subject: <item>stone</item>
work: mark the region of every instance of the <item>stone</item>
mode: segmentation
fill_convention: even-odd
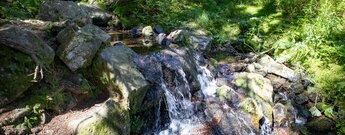
[[[48,0],[44,1],[40,8],[38,15],[41,20],[48,21],[54,21],[54,22],[58,21],[71,20],[74,22],[75,22],[81,26],[82,26],[86,24],[91,23],[91,19],[88,15],[86,11],[76,3],[72,1],[49,0]]]
[[[209,134],[257,134],[258,132],[258,121],[254,122],[255,120],[251,119],[248,114],[244,113],[236,112],[226,105],[221,105],[217,102],[212,100],[211,104],[208,104],[207,107],[204,112],[205,112],[207,118],[210,119],[210,122],[206,122],[206,128],[204,125],[201,129],[201,134],[204,133],[203,130],[207,131],[207,128],[211,128],[208,130],[213,131]],[[198,128],[199,132],[200,134],[200,128],[199,130]]]
[[[118,103],[116,102],[112,99],[109,99],[103,103],[98,109],[93,112],[93,115],[87,117],[83,119],[75,119],[69,122],[68,125],[73,129],[75,129],[74,134],[82,135],[91,134],[99,134],[120,135],[125,135],[130,134],[130,130],[129,113],[125,108]]]
[[[225,100],[229,102],[231,104],[235,104],[235,105],[239,103],[240,101],[240,97],[236,91],[235,91],[231,88],[225,85],[222,86],[216,89],[216,94],[221,100]]]
[[[271,81],[259,74],[254,73],[242,72],[240,73],[236,73],[237,78],[235,79],[235,83],[238,87],[242,87],[247,89],[247,94],[251,97],[255,98],[259,97],[263,100],[269,103],[273,103],[273,85],[272,87]]]
[[[165,61],[165,63],[166,65],[176,69],[179,68],[176,66],[181,66],[183,70],[186,74],[186,77],[188,81],[190,84],[192,90],[200,90],[200,85],[198,81],[198,73],[197,66],[195,62],[190,56],[188,50],[184,48],[180,48],[178,49],[166,49],[161,51],[162,55],[166,58]],[[173,60],[169,58],[173,58],[172,57],[177,60]],[[178,60],[178,64],[177,62]]]
[[[121,44],[112,47],[108,47],[102,50],[97,59],[94,63],[94,71],[102,85],[107,88],[112,96],[116,97],[116,95],[130,108],[132,113],[138,112],[141,108],[141,104],[148,88],[149,84],[144,77],[138,70],[134,61],[134,55],[138,55],[135,52],[125,45]]]
[[[92,24],[102,27],[113,26],[113,27],[118,25],[119,21],[119,19],[114,14],[110,13],[107,12],[99,8],[95,7],[91,5],[86,5],[80,4],[82,5],[78,5],[87,13],[87,15],[91,20]]]
[[[159,26],[155,26],[153,29],[155,33],[160,34],[160,33],[164,33],[164,32],[163,28]]]
[[[275,127],[286,127],[289,125],[286,125],[287,119],[287,110],[283,104],[279,103],[278,103],[274,105],[273,110],[273,116]]]
[[[140,33],[140,30],[137,28],[132,28],[130,31],[131,37],[134,38],[138,37]]]
[[[29,87],[33,85],[32,81],[32,76],[27,76],[34,72],[34,66],[43,66],[49,64],[54,60],[55,54],[54,50],[49,46],[39,37],[33,32],[17,26],[15,25],[8,25],[0,28],[0,85],[0,107],[4,106],[13,101],[22,95]]]
[[[74,30],[74,28],[70,27],[68,27],[63,30],[58,34],[57,38],[61,45],[58,47],[57,54],[62,61],[67,65],[70,70],[74,71],[80,68],[86,67],[90,65],[95,54],[102,44],[103,43],[107,43],[110,38],[110,36],[98,27],[91,24],[89,24],[85,26],[78,30]]]
[[[184,37],[186,33],[186,31],[184,30],[176,30],[172,32],[166,37],[171,41],[171,42],[176,44],[179,43],[183,42],[183,41],[185,37]]]
[[[155,39],[157,43],[163,46],[169,46],[170,45],[170,41],[166,38],[166,34],[162,33],[161,33],[157,35]]]
[[[267,55],[265,55],[259,59],[258,62],[263,68],[263,69],[265,72],[275,74],[282,77],[294,82],[295,80],[296,82],[299,78],[298,74],[296,73],[291,69],[282,64],[276,62],[274,59]]]
[[[0,29],[0,44],[3,45],[7,46],[23,53],[32,57],[32,58],[36,63],[37,65],[39,61],[42,64],[49,64],[54,60],[55,54],[53,49],[49,46],[39,37],[33,32],[15,25],[11,25],[7,27],[5,27]]]
[[[273,88],[275,92],[279,92],[284,91],[287,86],[290,86],[288,81],[285,79],[272,74],[269,74],[265,77],[268,78],[270,80],[273,86]]]
[[[306,93],[301,93],[303,94],[296,95],[296,98],[295,96],[294,100],[296,103],[301,105],[302,104],[306,104],[308,101],[308,97]]]
[[[113,4],[115,4],[120,0],[87,0],[87,1],[86,5],[87,4],[95,7],[102,8],[100,9],[105,8],[108,6],[109,6]]]
[[[150,37],[154,35],[154,32],[152,27],[151,26],[147,26],[143,28],[142,31],[143,36],[145,36]]]
[[[192,35],[188,38],[190,38],[192,45],[193,48],[201,52],[204,52],[206,49],[208,45],[209,47],[210,43],[211,45],[212,37],[204,35]]]
[[[312,130],[317,132],[318,133],[326,133],[333,130],[334,128],[335,130],[335,122],[332,120],[324,116],[319,116],[321,117],[315,117],[310,121],[307,123],[307,127]]]
[[[279,92],[275,94],[274,95],[274,103],[279,103],[286,104],[289,100],[286,94],[286,92]]]

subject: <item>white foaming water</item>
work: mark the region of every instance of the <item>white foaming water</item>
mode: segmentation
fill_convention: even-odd
[[[213,78],[211,71],[208,70],[206,66],[200,66],[200,68],[202,72],[202,74],[198,74],[198,76],[197,77],[200,84],[200,87],[202,91],[205,96],[210,96],[214,97],[216,92],[217,87],[218,88],[216,84],[216,80],[214,79]]]
[[[178,88],[175,89],[179,97],[175,97],[173,93],[170,92],[166,85],[166,83],[162,78],[162,82],[161,87],[164,91],[167,106],[169,114],[169,117],[171,121],[169,127],[165,130],[163,130],[156,134],[162,135],[181,134],[192,134],[190,133],[194,130],[191,130],[198,126],[200,122],[192,119],[194,113],[195,113],[193,108],[194,108],[191,98],[190,89],[188,85],[189,84],[186,78],[185,79],[185,74],[183,70],[178,70],[178,74],[182,76],[184,84],[184,85],[186,89],[182,90]],[[183,91],[188,91],[188,92],[187,96],[185,96]],[[176,85],[177,84],[177,80],[175,80]]]
[[[205,128],[205,125],[202,124],[203,121],[200,121],[194,114],[197,112],[194,108],[193,102],[191,101],[190,88],[186,86],[184,90],[180,89],[175,90],[175,95],[167,88],[167,84],[162,77],[162,82],[161,87],[164,91],[166,101],[167,108],[169,112],[169,117],[171,121],[167,129],[159,131],[154,134],[159,135],[183,135],[198,134],[202,134],[203,130],[197,130]],[[199,69],[203,72],[197,76],[199,81],[201,90],[204,95],[210,97],[214,97],[217,89],[216,81],[213,77],[211,72],[205,67],[199,65]],[[241,135],[255,135],[255,131],[251,128],[250,124],[235,111],[231,108],[229,113],[230,113],[236,122],[239,129],[232,129]],[[185,74],[182,69],[177,71],[178,75],[182,76],[184,85],[188,85],[189,84],[186,78],[185,79]],[[187,91],[190,93],[186,96],[183,93]],[[177,93],[178,97],[175,97]],[[263,131],[265,133],[269,133],[264,131]]]

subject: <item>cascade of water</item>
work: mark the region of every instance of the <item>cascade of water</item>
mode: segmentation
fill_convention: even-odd
[[[215,92],[216,94],[216,89],[218,88],[216,84],[216,80],[214,79],[213,78],[211,71],[208,70],[206,66],[199,66],[201,71],[203,72],[197,76],[198,80],[200,84],[200,87],[204,95],[209,96],[214,96]]]
[[[260,135],[271,135],[273,130],[272,128],[272,124],[271,123],[267,118],[263,117],[260,121],[261,121],[260,124],[261,122],[260,129]]]
[[[170,125],[169,125],[168,129],[159,132],[158,134],[161,135],[181,134],[189,134],[193,128],[198,123],[197,121],[193,121],[192,118],[191,118],[194,112],[193,107],[191,100],[187,98],[188,99],[177,100],[175,96],[170,92],[166,85],[166,83],[163,79],[162,82],[161,86],[164,91],[167,106],[169,113],[169,117],[171,121]]]

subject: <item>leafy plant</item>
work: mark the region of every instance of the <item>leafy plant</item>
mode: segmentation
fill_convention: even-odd
[[[19,18],[23,19],[28,18],[34,18],[38,13],[39,7],[42,3],[44,1],[40,0],[14,0],[14,1],[7,3],[2,6],[0,6],[0,16],[11,19]]]

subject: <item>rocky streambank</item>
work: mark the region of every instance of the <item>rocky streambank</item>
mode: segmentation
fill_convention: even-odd
[[[41,6],[37,20],[10,20],[0,19],[0,100],[0,134],[275,134],[279,135],[290,134],[328,133],[333,131],[334,125],[334,120],[323,115],[322,109],[316,117],[314,111],[321,99],[316,93],[306,91],[307,87],[311,84],[303,73],[298,72],[264,54],[240,53],[232,46],[233,42],[220,45],[212,43],[212,37],[206,34],[202,28],[194,27],[188,27],[180,28],[167,34],[160,26],[149,26],[134,28],[127,30],[119,30],[119,21],[116,16],[101,9],[96,4],[88,3],[83,4],[70,1],[46,0]],[[215,60],[211,56],[219,53],[225,54],[226,58],[221,60]]]

